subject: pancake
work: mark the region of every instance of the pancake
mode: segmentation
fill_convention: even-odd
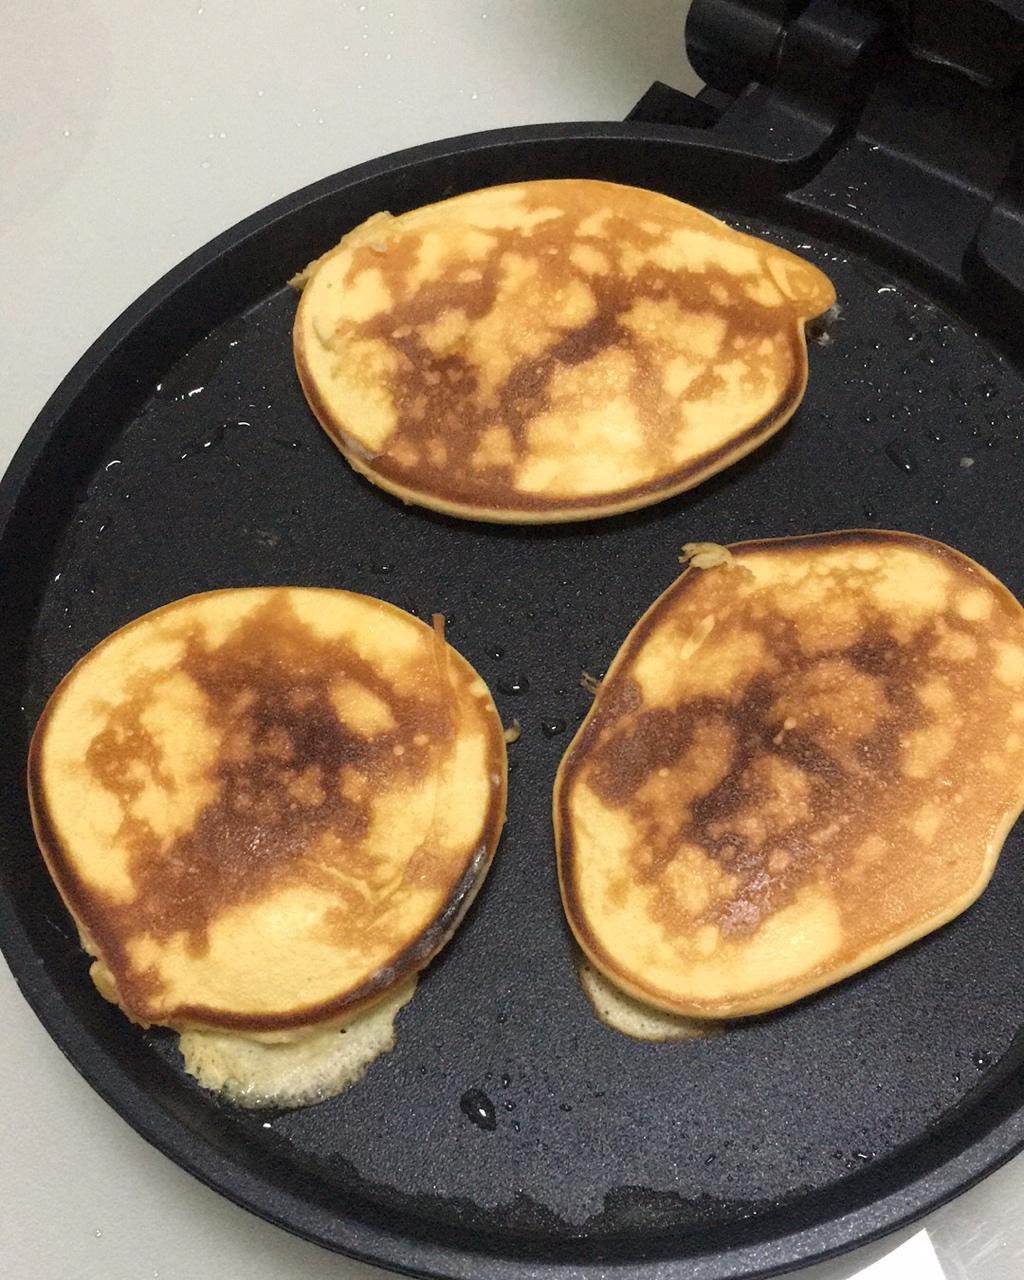
[[[505,815],[506,761],[501,724],[485,684],[441,634],[392,605],[347,591],[304,588],[255,588],[212,592],[178,601],[129,623],[90,652],[58,686],[39,721],[30,750],[29,792],[35,829],[46,863],[91,955],[96,985],[139,1024],[236,1033],[276,1041],[343,1023],[420,970],[450,937],[488,871]]]
[[[703,568],[690,567],[653,605],[628,635],[560,767],[553,800],[561,895],[571,929],[591,962],[628,994],[662,1009],[697,1018],[729,1018],[774,1010],[869,966],[956,917],[988,884],[1005,838],[1024,805],[1024,610],[1003,585],[967,557],[939,543],[905,533],[854,531],[690,549]]]
[[[324,429],[356,470],[404,501],[472,520],[538,524],[605,516],[649,505],[695,485],[748,453],[780,429],[801,402],[808,375],[804,323],[828,310],[836,298],[828,278],[800,258],[657,192],[597,181],[573,179],[536,181],[479,190],[394,217],[377,213],[292,281],[303,290],[294,325],[294,356],[303,391]]]

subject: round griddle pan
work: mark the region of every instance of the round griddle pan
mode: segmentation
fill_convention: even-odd
[[[861,526],[905,529],[949,541],[1024,593],[1024,563],[1019,553],[1021,372],[968,322],[927,295],[925,268],[894,274],[838,218],[738,182],[735,157],[672,127],[631,124],[520,128],[417,149],[332,177],[270,207],[197,252],[130,307],[73,369],[35,423],[0,488],[0,629],[5,663],[0,750],[0,941],[24,994],[67,1057],[126,1120],[176,1162],[239,1204],[326,1247],[414,1274],[492,1280],[683,1276],[706,1280],[765,1275],[837,1252],[904,1223],[967,1187],[1024,1145],[1024,841],[1018,826],[981,901],[954,923],[839,987],[708,1040],[661,1045],[634,1042],[602,1026],[581,993],[558,898],[549,809],[556,764],[588,705],[579,674],[601,674],[637,616],[677,574],[679,546]],[[171,1034],[140,1031],[94,992],[75,933],[35,849],[22,780],[28,737],[50,691],[76,658],[129,618],[193,591],[263,583],[335,585],[379,596],[421,616],[444,612],[452,641],[491,683],[503,714],[523,727],[511,754],[509,822],[490,877],[468,918],[398,1020],[398,1045],[352,1090],[318,1106],[267,1116],[222,1105],[183,1074]],[[353,474],[312,419],[295,380],[289,340],[296,297],[283,281],[359,221],[382,208],[395,212],[497,181],[583,175],[650,186],[699,204],[816,262],[834,278],[843,309],[826,345],[812,346],[809,393],[794,420],[772,443],[696,490],[638,514],[574,526],[501,529],[405,508]]]

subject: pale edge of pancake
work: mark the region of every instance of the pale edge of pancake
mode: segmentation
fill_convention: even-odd
[[[345,247],[367,241],[372,247],[376,232],[395,216],[382,210],[345,234],[341,241],[290,278],[288,283],[302,294],[293,325],[293,354],[298,377],[305,397],[317,421],[355,471],[375,485],[409,505],[427,508],[448,515],[485,523],[518,524],[566,523],[613,516],[652,506],[688,490],[752,453],[786,425],[803,402],[808,380],[807,327],[832,311],[834,300],[818,315],[795,321],[799,365],[783,399],[764,422],[751,424],[732,448],[722,448],[702,463],[695,459],[688,473],[669,486],[653,486],[616,502],[596,502],[590,506],[578,506],[532,511],[520,508],[491,508],[443,500],[379,475],[373,468],[373,456],[338,425],[322,400],[302,350],[303,291],[319,267]],[[740,232],[752,241],[763,239]],[[727,227],[720,219],[712,219]]]
[[[234,1020],[237,1026],[212,1026],[195,1021],[182,1020],[158,1024],[180,1032],[191,1030],[239,1034],[253,1042],[278,1043],[302,1040],[309,1035],[337,1029],[363,1010],[369,1009],[406,979],[415,977],[448,944],[478,894],[489,871],[500,839],[507,813],[507,759],[499,714],[488,689],[488,699],[498,730],[496,737],[501,744],[500,791],[496,798],[493,839],[483,841],[470,855],[464,874],[432,924],[388,966],[345,1001],[341,1010],[303,1010],[281,1021],[278,1027],[247,1026],[244,1015]],[[154,1025],[136,1016],[122,1001],[115,977],[103,957],[102,949],[75,908],[75,876],[67,866],[44,804],[37,803],[35,779],[40,776],[39,762],[46,720],[62,688],[93,652],[141,619],[133,619],[107,636],[73,665],[51,694],[32,734],[27,763],[29,809],[37,844],[51,878],[75,926],[83,950],[93,959],[88,973],[99,994],[118,1007],[130,1021],[144,1028]],[[224,588],[171,601],[140,617],[148,617],[170,610],[185,600],[230,593],[235,588]],[[407,615],[421,626],[434,630],[412,614]],[[407,614],[392,604],[387,607]],[[282,589],[316,590],[306,587]],[[464,663],[469,661],[453,650]],[[44,798],[40,787],[38,801]]]
[[[582,992],[600,1021],[608,1028],[637,1040],[651,1042],[669,1042],[706,1038],[717,1034],[723,1029],[724,1023],[699,1020],[660,1009],[627,993],[581,954],[576,961],[577,975]]]
[[[590,709],[562,757],[554,784],[552,806],[559,887],[564,913],[577,942],[588,960],[617,988],[638,1001],[671,1014],[703,1021],[725,1021],[772,1012],[845,980],[910,945],[952,921],[976,902],[991,880],[1007,836],[1024,811],[1024,799],[993,832],[979,876],[970,889],[941,910],[922,920],[915,929],[907,930],[896,943],[881,943],[866,949],[847,964],[817,975],[808,975],[799,988],[781,998],[769,992],[732,1001],[678,1003],[633,982],[617,969],[614,956],[605,951],[580,912],[573,877],[575,857],[566,858],[565,848],[571,848],[571,837],[563,820],[562,790],[575,751],[595,714],[596,705]],[[1022,604],[996,576],[960,551],[934,539],[893,530],[851,529],[825,533],[743,541],[718,549],[730,553],[724,557],[714,555],[707,569],[690,564],[642,614],[621,644],[604,678],[609,679],[625,661],[633,636],[689,573],[731,570],[732,555],[752,549],[793,546],[808,541],[855,540],[905,542],[915,545],[925,542],[951,557],[956,563],[973,569],[1020,609]],[[694,543],[686,545],[710,550],[719,544]]]
[[[249,1109],[304,1106],[329,1099],[360,1081],[374,1061],[395,1046],[395,1018],[414,995],[418,979],[413,975],[384,995],[376,1004],[353,1015],[346,1023],[329,1031],[317,1031],[292,1042],[265,1044],[238,1034],[190,1030],[180,1033],[179,1046],[186,1070],[203,1087],[219,1094],[234,1104]]]

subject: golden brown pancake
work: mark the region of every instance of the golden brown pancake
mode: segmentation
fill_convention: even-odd
[[[534,524],[605,516],[654,503],[695,485],[748,453],[778,430],[798,407],[808,378],[804,324],[834,304],[834,288],[821,272],[800,258],[655,191],[573,178],[486,188],[400,215],[377,214],[292,281],[303,288],[294,328],[294,354],[304,393],[323,427],[355,469],[403,500],[469,519]]]
[[[424,966],[452,934],[489,868],[505,814],[506,762],[501,724],[484,682],[440,634],[394,606],[351,592],[305,588],[256,588],[212,592],[174,602],[127,625],[92,650],[56,688],[37,727],[30,752],[29,791],[35,828],[48,868],[77,923],[100,989],[140,1023],[245,1033],[275,1039],[344,1022]]]
[[[998,581],[963,554],[928,539],[904,533],[854,531],[739,544],[715,555],[708,549],[652,606],[628,635],[562,763],[555,787],[554,814],[561,890],[568,921],[589,959],[627,993],[663,1009],[700,1018],[725,1018],[773,1010],[863,969],[957,916],[977,898],[989,880],[1004,839],[1024,804],[1024,609]]]

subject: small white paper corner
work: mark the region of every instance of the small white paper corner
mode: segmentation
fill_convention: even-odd
[[[857,1273],[853,1280],[945,1280],[945,1274],[939,1262],[927,1230],[923,1229],[888,1255]]]

